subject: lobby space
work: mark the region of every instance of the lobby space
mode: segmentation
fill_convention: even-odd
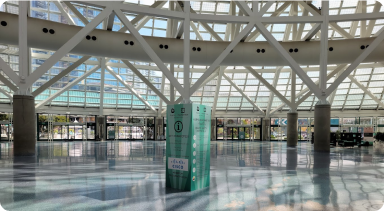
[[[286,142],[272,141],[263,142],[235,141],[211,141],[211,160],[210,187],[192,192],[182,192],[166,188],[165,179],[165,141],[119,141],[97,142],[90,141],[68,142],[56,142],[38,142],[35,157],[13,157],[13,142],[1,142],[0,169],[0,204],[6,210],[212,210],[356,210],[360,211],[378,210],[384,205],[384,149],[373,146],[357,148],[332,147],[330,153],[315,153],[311,142],[299,142],[297,148],[288,148]]]

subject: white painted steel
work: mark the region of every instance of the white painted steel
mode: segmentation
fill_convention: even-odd
[[[97,37],[96,43],[85,39],[70,51],[70,53],[120,59],[125,59],[151,62],[151,59],[139,44],[136,38],[130,34],[114,32],[96,29],[90,34]],[[32,18],[28,18],[28,42],[30,47],[49,50],[56,51],[77,33],[82,27],[74,26],[43,20]],[[234,48],[234,52],[227,56],[220,65],[227,66],[288,66],[288,63],[280,57],[279,53],[267,42],[240,43]],[[329,52],[328,64],[336,64],[353,63],[353,58],[357,58],[361,54],[360,46],[370,44],[374,38],[365,38],[361,39],[335,40],[329,40],[329,46],[334,48],[334,51]],[[170,38],[148,37],[143,38],[164,63],[183,64],[183,55],[178,52],[183,52],[183,41]],[[227,46],[229,42],[197,41],[191,41],[191,46],[201,47],[202,51],[198,52],[191,52],[191,59],[190,61],[192,65],[211,65],[214,61]],[[319,41],[303,42],[279,42],[285,51],[291,48],[298,48],[299,52],[291,55],[296,62],[301,65],[319,65],[319,60],[318,53],[320,49]],[[6,30],[0,29],[0,42],[12,45],[17,45],[18,41],[17,36],[18,16],[12,14],[0,13],[0,17],[10,23]],[[362,62],[379,62],[384,61],[384,44],[383,42]],[[53,36],[42,32],[42,28],[53,28],[59,36]],[[158,47],[161,44],[167,44],[169,48],[166,53]],[[133,41],[135,45],[124,45],[125,40]],[[267,53],[256,53],[256,49],[265,49]]]

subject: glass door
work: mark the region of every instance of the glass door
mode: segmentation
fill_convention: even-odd
[[[309,127],[299,127],[299,135],[298,139],[299,141],[302,140],[309,140],[309,134],[308,129],[309,131]]]
[[[62,126],[60,125],[56,125],[58,126],[53,126],[53,139],[62,139]]]
[[[63,124],[61,132],[62,136],[61,135],[62,139],[68,139],[69,138],[68,134],[69,136],[68,132],[69,134],[68,127],[70,126],[64,125]]]
[[[217,127],[217,132],[216,139],[219,140],[223,140],[224,138],[224,128],[222,127]]]
[[[261,140],[261,128],[259,127],[255,127],[253,128],[254,132],[253,130],[253,136],[254,140]]]
[[[231,140],[233,139],[232,135],[233,131],[232,129],[234,128],[228,127],[227,130],[227,140]]]
[[[245,135],[245,139],[248,139],[249,141],[250,137],[250,129],[251,128],[247,127],[245,128],[244,129]]]
[[[233,128],[233,132],[232,135],[233,133],[233,138],[231,139],[238,140],[239,138],[239,128]]]

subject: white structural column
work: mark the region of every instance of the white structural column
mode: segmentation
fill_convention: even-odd
[[[104,112],[104,100],[105,84],[105,80],[106,62],[107,62],[105,58],[103,57],[100,62],[101,72],[101,78],[100,83],[101,81],[100,88],[100,100],[99,105],[100,103],[99,110],[99,116],[103,116],[104,115],[103,110]]]
[[[85,56],[80,59],[64,70],[63,70],[57,75],[45,83],[33,92],[32,95],[36,97],[36,96],[40,94],[51,86],[59,80],[64,77],[76,68],[82,64],[90,58],[92,56]]]
[[[326,100],[327,96],[325,92],[327,88],[327,76],[328,54],[328,39],[329,11],[329,1],[322,1],[322,15],[324,19],[322,24],[321,27],[320,56],[320,67],[319,78],[320,82],[319,85],[321,92],[321,98],[319,98],[321,104],[327,104]]]
[[[190,90],[190,95],[192,95],[204,81],[204,80],[212,74],[220,64],[240,41],[245,35],[249,33],[254,26],[254,22],[252,22],[248,24],[238,35],[227,47],[219,56],[213,63],[204,73],[195,83]]]
[[[291,106],[292,104],[291,110],[296,110],[296,109],[294,105],[295,105],[296,91],[296,75],[292,70],[291,83]]]
[[[132,70],[132,72],[136,74],[146,85],[162,99],[166,104],[170,104],[170,101],[165,97],[163,93],[158,90],[146,77],[141,74],[139,70],[135,67],[127,60],[122,60],[124,64],[126,64],[128,68]]]
[[[301,103],[305,101],[305,99],[306,99],[314,93],[310,91],[309,88],[305,88],[296,95],[296,98],[298,98],[302,96],[303,94],[307,93],[306,95],[301,98],[296,103],[296,107],[298,107]],[[347,65],[345,63],[344,65],[340,65],[330,73],[327,76],[327,80],[331,79],[332,77],[344,69]],[[271,114],[275,113],[277,111],[286,105],[283,103],[278,106],[273,110],[269,113]],[[315,84],[319,84],[319,80],[318,79],[315,83]]]
[[[212,109],[212,117],[216,117],[215,116],[217,105],[218,98],[220,90],[221,83],[223,74],[224,74],[224,69],[225,71],[226,67],[220,67],[219,72],[217,79],[217,81],[215,89],[215,93]]]
[[[223,76],[239,93],[250,103],[252,104],[254,108],[255,108],[264,115],[265,115],[264,111],[251,100],[248,95],[247,95],[230,79],[224,72]]]
[[[90,70],[86,72],[80,77],[67,84],[65,87],[59,90],[55,93],[35,106],[36,109],[40,108],[46,104],[50,102],[72,87],[77,84],[83,80],[85,80],[88,76],[96,71],[100,68],[100,65],[96,66]]]
[[[206,84],[212,80],[219,75],[218,74],[216,71],[210,75],[198,88],[199,89],[206,85]],[[172,104],[177,104],[181,102],[182,102],[182,97],[180,97]],[[162,114],[166,114],[165,113],[166,110],[163,110],[162,113]]]
[[[174,85],[173,87],[172,83],[170,83],[170,101],[172,104],[176,104],[175,101],[175,94]],[[170,64],[170,70],[172,75],[174,75],[174,66],[175,66],[174,64]]]
[[[272,104],[273,102],[274,94],[275,93],[271,91],[269,97],[266,113],[266,118],[269,118]],[[283,68],[283,66],[281,66],[277,68],[275,74],[273,82],[273,87],[276,87],[280,76],[281,71]]]
[[[190,8],[190,2],[188,1],[184,1],[184,11],[185,15],[184,24],[184,35],[183,46],[184,50],[183,54],[184,64],[183,66],[184,70],[183,78],[184,82],[184,91],[185,95],[183,98],[184,103],[191,103],[190,98],[191,94],[190,93]]]
[[[146,41],[139,33],[138,31],[127,18],[123,12],[120,9],[116,8],[114,10],[116,14],[124,25],[125,25],[130,32],[137,40],[139,42],[143,49],[148,55],[152,60],[159,68],[168,79],[174,86],[177,89],[181,96],[185,97],[184,90],[183,88],[177,80],[171,73],[158,56]]]
[[[48,59],[31,74],[26,80],[26,86],[29,87],[51,68],[54,64],[58,61],[70,51],[79,43],[95,28],[107,17],[108,17],[112,10],[111,8],[105,8],[102,12],[83,28],[75,35],[68,41]]]
[[[121,83],[134,95],[149,108],[157,114],[157,110],[146,101],[139,93],[135,90],[126,82],[118,75],[115,73],[111,67],[107,66],[106,69],[109,73],[117,79],[117,81]]]
[[[28,40],[27,29],[27,22],[28,6],[29,2],[25,1],[20,1],[19,4],[19,27],[18,25],[19,33],[19,72],[20,82],[19,86],[20,88],[17,94],[24,95],[29,95],[29,90],[28,92],[29,87],[33,84],[27,85],[26,80],[29,74],[29,50],[27,40]]]

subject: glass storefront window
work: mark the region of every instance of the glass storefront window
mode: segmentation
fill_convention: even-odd
[[[219,125],[224,125],[224,118],[217,118],[216,120],[216,124]]]
[[[217,137],[215,137],[219,140],[225,139],[224,138],[224,128],[222,127],[218,127],[217,130]]]
[[[309,125],[308,118],[301,118],[299,119],[298,120],[298,125],[301,126],[308,126]]]
[[[253,124],[256,125],[261,125],[261,118],[254,118],[253,120]]]
[[[360,120],[360,124],[363,125],[369,125],[373,124],[372,118],[370,117],[361,117]]]
[[[242,125],[250,125],[251,123],[251,119],[247,118],[241,118],[241,121]]]
[[[271,118],[271,125],[279,125],[279,118]]]
[[[384,117],[378,117],[377,120],[377,124],[382,125],[384,125]]]
[[[359,124],[358,121],[358,119],[356,118],[343,118],[343,125],[350,125]]]
[[[241,118],[228,118],[226,123],[229,125],[239,124],[239,121],[237,121]]]

